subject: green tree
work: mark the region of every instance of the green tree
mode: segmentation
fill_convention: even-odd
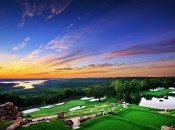
[[[129,83],[129,87],[132,93],[133,92],[140,91],[140,86],[139,82],[135,79],[134,79]]]

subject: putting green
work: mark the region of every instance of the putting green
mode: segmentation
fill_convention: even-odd
[[[170,116],[165,115],[152,112],[137,110],[133,110],[129,109],[131,110],[126,110],[121,112],[118,114],[119,116],[128,120],[142,124],[143,124],[157,128],[161,128],[161,126],[166,125],[168,126],[175,125],[175,118]]]
[[[85,130],[103,130],[101,129],[106,130],[110,130],[108,129],[115,130],[133,130],[131,129],[136,130],[142,130],[142,128],[140,128],[131,124],[121,121],[117,120],[106,120],[105,122],[105,120],[101,122],[88,128],[82,129]]]
[[[157,130],[157,128],[152,127],[140,124],[124,119],[120,117],[110,115],[107,115],[103,116],[91,119],[85,122],[81,125],[80,130],[108,130],[112,129],[110,130]]]

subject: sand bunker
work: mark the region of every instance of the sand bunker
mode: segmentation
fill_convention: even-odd
[[[73,111],[85,108],[87,106],[75,106],[77,107],[70,108],[69,111]]]
[[[151,91],[157,91],[165,89],[162,87],[157,87],[159,88],[151,89],[149,90]]]
[[[81,98],[81,100],[89,100],[94,98],[92,97],[85,97]]]
[[[24,114],[35,112],[41,110],[38,108],[33,108],[31,109],[30,109],[22,111]]]
[[[88,101],[91,101],[89,102],[99,101],[99,99],[95,98],[92,99]],[[105,98],[106,97],[100,99],[100,100],[104,100]]]
[[[50,105],[48,106],[40,107],[43,109],[47,108],[51,108],[55,106],[54,105]]]
[[[60,103],[54,104],[58,106],[59,105],[63,105],[65,103],[64,102]]]

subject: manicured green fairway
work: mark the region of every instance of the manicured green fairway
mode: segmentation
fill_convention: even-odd
[[[170,116],[165,115],[151,112],[138,110],[130,110],[132,109],[128,110],[130,109],[123,111],[118,114],[121,117],[125,119],[130,120],[134,122],[141,123],[139,124],[144,124],[150,126],[158,128],[161,128],[161,126],[166,125],[168,126],[175,125],[175,118]]]
[[[160,114],[151,111],[155,111],[155,109],[130,104],[128,109],[124,108],[122,107],[124,106],[119,106],[115,109],[118,111],[112,115],[107,115],[91,119],[81,124],[80,130],[110,130],[108,129],[115,130],[160,130],[161,126],[166,125],[168,126],[175,125],[175,118],[171,116]],[[101,102],[92,102],[77,100],[74,100],[67,102],[64,107],[62,105],[62,108],[67,109],[71,106],[76,105],[77,107],[77,103],[84,105],[87,105],[89,108],[84,109],[73,112],[81,116],[84,111],[85,113],[85,110],[93,111],[98,111],[98,114],[102,107],[105,111],[106,110],[110,109],[111,105],[107,106],[105,105],[105,101]],[[70,129],[57,119],[49,123],[45,122],[32,125],[26,128],[20,128],[16,130],[42,130],[40,129],[49,130],[65,130]],[[97,108],[93,108],[91,107],[95,105],[93,104],[97,104],[100,106]],[[43,112],[38,114],[43,114]],[[49,108],[48,111],[50,111]]]
[[[62,111],[68,111],[69,108],[81,105],[84,105],[85,103],[85,101],[79,100],[70,100],[72,101],[68,101],[64,103],[66,104],[58,106],[51,108],[47,109],[43,109],[39,111],[28,114],[31,115],[33,117],[38,117],[50,115],[56,114]]]
[[[100,102],[96,101],[96,102],[85,101],[79,100],[74,100],[68,101],[63,105],[47,109],[43,109],[39,111],[31,113],[29,114],[33,117],[32,118],[50,115],[56,114],[61,111],[67,112],[66,113],[66,117],[75,116],[80,116],[93,113],[98,113],[102,111],[108,112],[112,109],[114,109],[118,112],[111,115],[107,115],[91,119],[81,124],[80,130],[133,130],[160,130],[161,126],[165,125],[168,126],[175,125],[175,117],[157,113],[153,112],[156,111],[162,111],[159,109],[157,109],[140,106],[132,104],[128,104],[128,109],[124,108],[123,105],[118,106],[116,107],[114,106],[115,102],[116,99],[108,99],[108,98]],[[45,122],[40,123],[32,125],[26,128],[20,128],[16,130],[42,130],[40,129],[49,130],[65,130],[70,129],[57,119],[49,123]],[[72,111],[70,113],[69,108],[75,107],[76,106],[86,106],[86,108],[80,110]],[[110,104],[105,102],[111,102]]]
[[[158,130],[155,128],[151,127],[140,124],[138,124],[134,122],[128,120],[122,119],[124,118],[117,117],[110,115],[105,115],[107,116],[98,117],[90,120],[84,123],[83,124],[80,129],[81,130]]]
[[[174,90],[170,89],[162,89],[164,90],[154,91],[146,91],[142,93],[152,96],[161,96],[164,95],[162,96],[167,95],[170,94],[168,93],[175,90],[173,89]]]
[[[33,124],[27,127],[22,127],[15,129],[18,130],[71,130],[71,128],[67,127],[61,120],[55,119],[54,121],[50,122],[43,122],[35,124]]]
[[[99,123],[88,128],[83,129],[86,130],[86,129],[89,130],[102,130],[100,129],[106,130],[110,130],[108,129],[115,130],[113,129],[118,130],[122,130],[126,129],[127,130],[131,129],[136,130],[142,130],[142,129],[138,127],[133,125],[126,122],[121,121],[117,120],[105,120],[107,121],[103,121]]]
[[[174,110],[170,110],[172,111],[166,113],[167,115],[174,116],[175,118],[175,108]]]
[[[141,106],[139,106],[134,104],[130,104],[127,106],[131,109],[139,110],[150,111],[162,111],[160,110],[165,111],[161,109],[152,108]]]
[[[104,109],[111,108],[112,104],[108,105],[106,104],[107,100],[109,102],[115,102],[116,99],[113,98],[111,99],[108,98],[104,100],[99,102],[100,101],[90,102],[91,101],[76,100],[66,101],[65,104],[58,106],[56,106],[52,108],[44,109],[39,110],[41,111],[33,112],[25,115],[30,115],[32,119],[33,118],[40,117],[44,116],[53,115],[58,113],[62,111],[67,112],[66,115],[69,116],[84,115],[86,114],[97,113],[102,109]],[[83,109],[70,112],[69,111],[70,107],[71,108],[76,106],[85,106],[87,107]],[[98,106],[98,109],[94,107],[97,106]]]

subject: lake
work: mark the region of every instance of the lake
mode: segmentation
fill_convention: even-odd
[[[146,98],[142,97],[140,102],[139,105],[142,106],[154,108],[165,109],[175,109],[175,97],[171,96],[168,96],[168,99],[160,98],[153,97],[151,100],[146,100]]]
[[[41,84],[45,82],[46,81],[48,80],[24,80],[22,81],[8,81],[0,82],[1,83],[14,83],[18,84],[13,87],[22,87],[20,86],[25,87],[25,89],[29,89],[34,87],[35,84]]]

